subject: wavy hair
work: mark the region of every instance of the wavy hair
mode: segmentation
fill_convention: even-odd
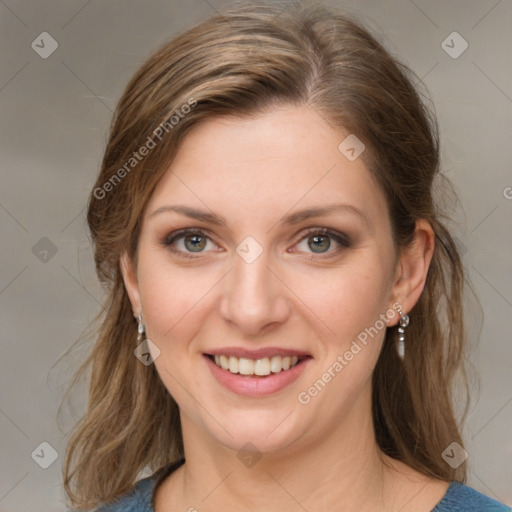
[[[466,332],[463,303],[465,284],[469,285],[454,238],[447,227],[448,218],[433,198],[437,179],[453,190],[453,184],[441,173],[438,129],[434,111],[415,74],[397,58],[361,22],[342,11],[319,5],[291,4],[285,9],[267,3],[239,5],[226,9],[173,38],[154,53],[133,76],[117,104],[99,175],[89,198],[87,220],[93,244],[96,271],[107,292],[103,310],[98,316],[92,351],[76,373],[67,392],[87,370],[91,369],[87,409],[70,435],[63,467],[64,487],[72,505],[80,510],[107,502],[131,490],[142,470],[154,471],[184,456],[178,406],[159,378],[154,365],[145,366],[134,357],[136,326],[120,270],[120,256],[125,251],[136,262],[141,219],[148,199],[175,156],[181,140],[202,120],[223,115],[248,117],[278,104],[309,105],[334,127],[350,131],[365,143],[366,150],[361,157],[385,195],[392,227],[393,242],[397,251],[412,243],[416,219],[427,219],[435,232],[435,248],[422,295],[410,313],[411,322],[407,330],[407,351],[403,361],[396,355],[394,329],[388,329],[374,373],[372,407],[378,445],[384,453],[431,477],[466,482],[466,464],[454,469],[443,460],[442,452],[454,440],[463,446],[460,429],[462,420],[456,420],[453,387],[460,380],[466,393],[462,417],[467,414]]]

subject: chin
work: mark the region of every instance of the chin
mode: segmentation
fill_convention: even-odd
[[[222,423],[226,430],[216,423],[208,420],[210,435],[221,445],[238,453],[241,450],[254,450],[261,453],[276,454],[289,450],[290,446],[306,432],[299,432],[300,424],[305,431],[305,422],[295,422],[289,413],[277,415],[273,412],[250,411],[242,416],[237,410],[237,418],[227,419]]]

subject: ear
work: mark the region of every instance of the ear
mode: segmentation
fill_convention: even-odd
[[[121,271],[124,283],[129,299],[131,303],[134,316],[137,317],[141,310],[141,304],[138,283],[136,268],[132,260],[131,260],[125,251],[120,258],[120,263]]]
[[[413,243],[408,247],[403,249],[396,267],[393,286],[391,294],[395,299],[393,309],[397,310],[396,303],[400,304],[400,308],[404,314],[408,314],[417,302],[424,288],[430,264],[433,256],[435,245],[435,235],[430,223],[424,219],[420,219],[416,221],[415,234]],[[396,325],[400,318],[398,313],[389,321],[389,326]]]

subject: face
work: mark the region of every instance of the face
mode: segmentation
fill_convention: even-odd
[[[249,441],[266,453],[297,449],[328,434],[352,414],[368,414],[372,374],[388,325],[396,324],[396,298],[393,286],[397,262],[385,199],[360,157],[350,162],[337,147],[350,134],[335,130],[311,108],[283,106],[247,119],[216,117],[198,125],[185,140],[171,166],[158,185],[145,210],[139,242],[136,272],[124,258],[124,279],[135,313],[142,310],[147,336],[161,351],[154,363],[163,383],[179,405],[184,431],[237,450]]]

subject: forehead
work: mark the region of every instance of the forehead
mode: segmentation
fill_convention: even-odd
[[[311,107],[282,106],[250,117],[214,117],[200,123],[184,139],[169,169],[157,186],[146,209],[149,213],[166,204],[183,204],[212,211],[234,222],[244,222],[243,212],[275,222],[286,212],[336,203],[347,203],[363,210],[372,223],[382,223],[386,206],[384,197],[361,158],[351,161],[338,148],[350,133],[335,129]]]

